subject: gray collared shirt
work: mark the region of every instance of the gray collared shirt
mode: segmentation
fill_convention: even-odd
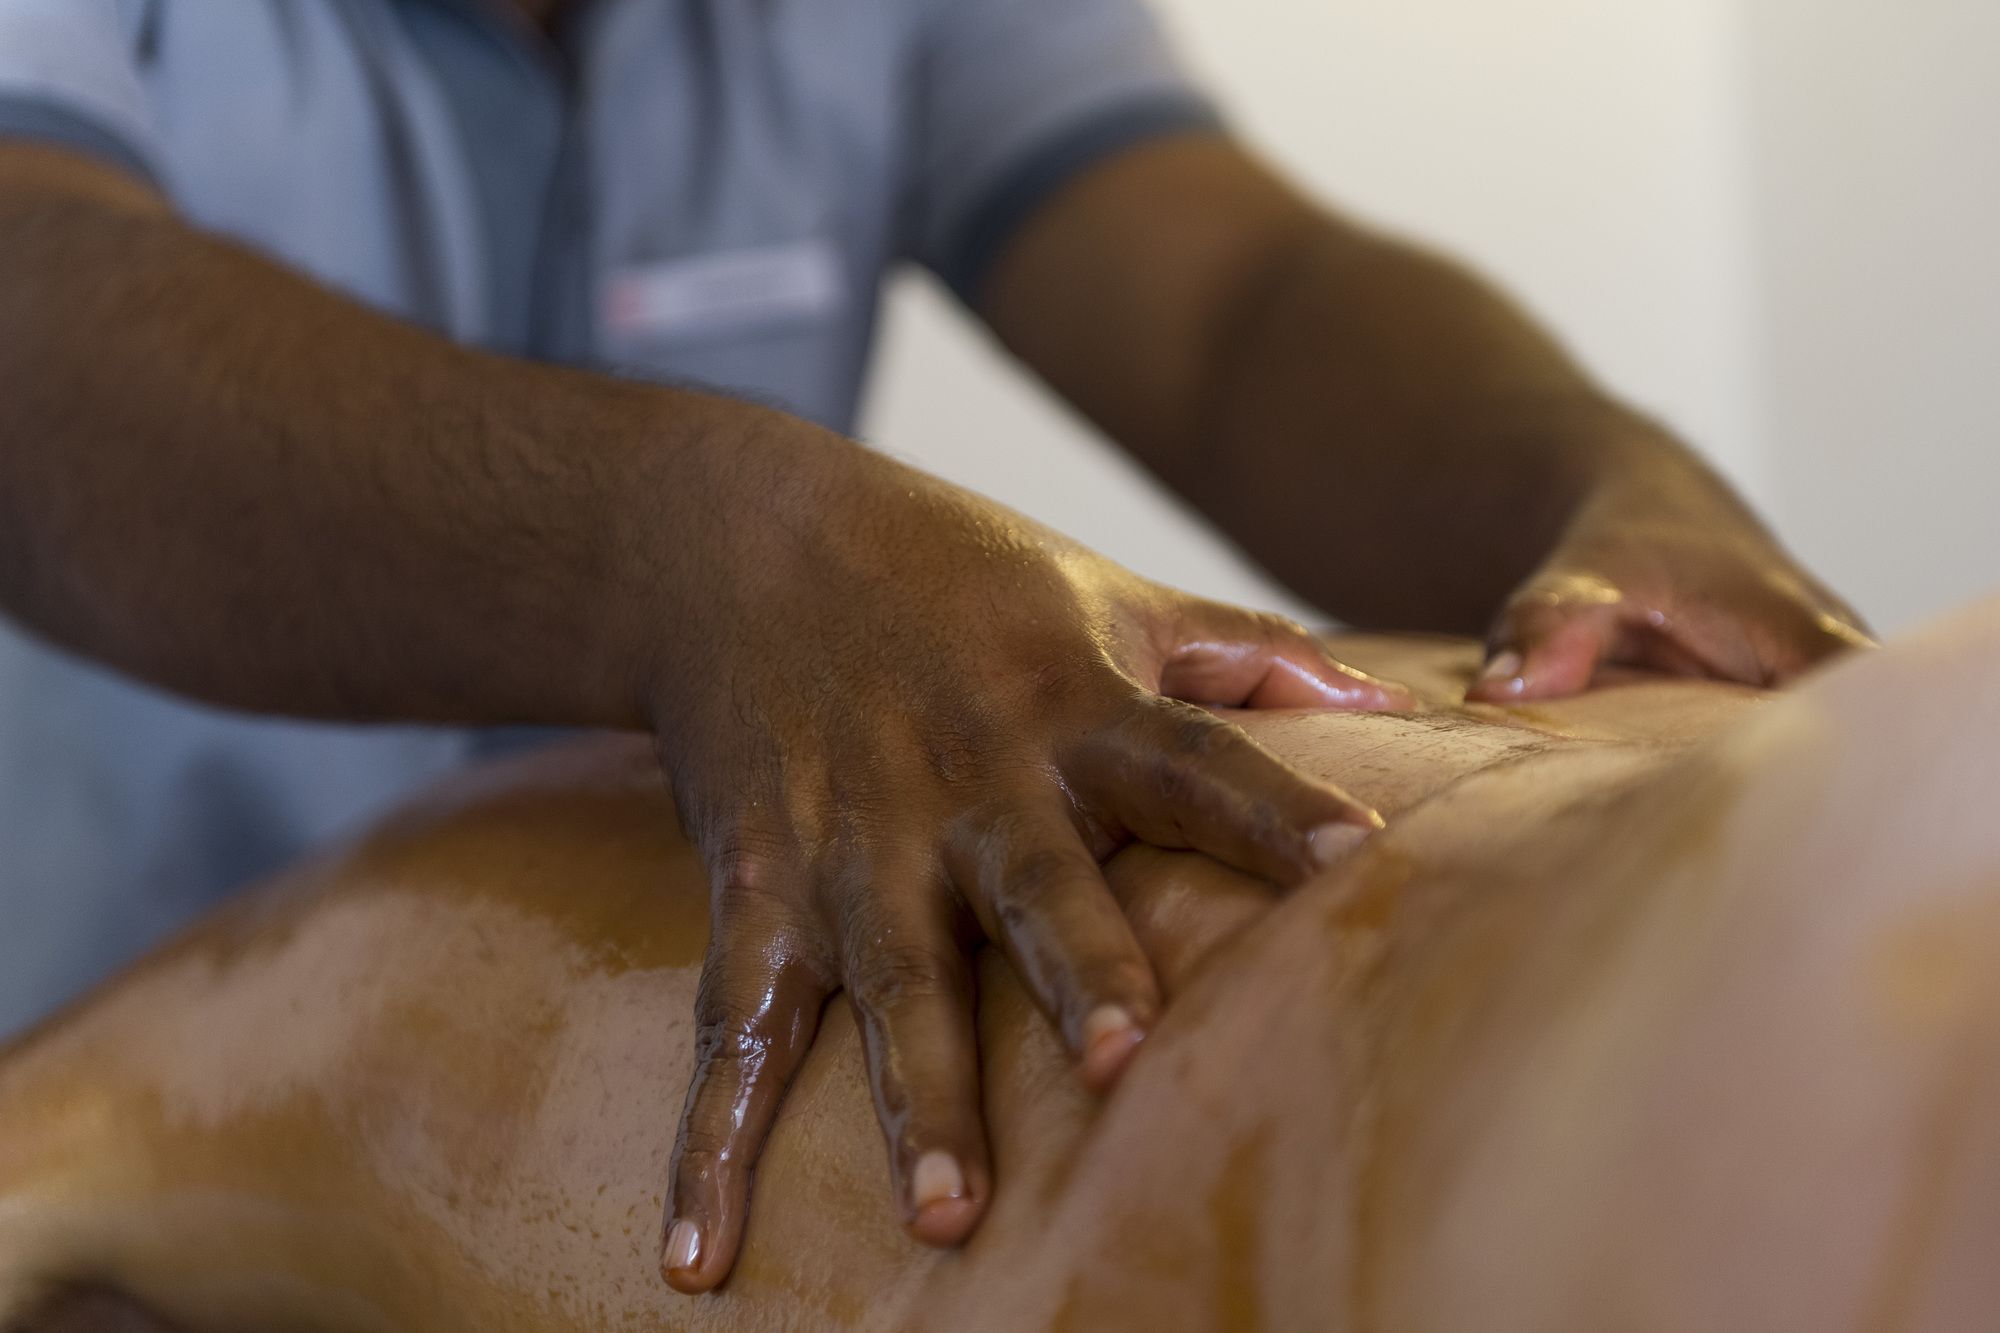
[[[840,430],[851,429],[885,272],[902,261],[922,263],[967,296],[1017,223],[1074,172],[1143,138],[1212,124],[1140,0],[593,0],[550,43],[517,22],[504,0],[0,0],[0,132],[80,149],[152,180],[192,223],[239,240],[353,297],[473,345],[754,396]],[[37,644],[0,623],[0,1034],[21,1025],[238,887],[462,762],[480,743],[462,732],[307,725],[230,715],[187,704]]]

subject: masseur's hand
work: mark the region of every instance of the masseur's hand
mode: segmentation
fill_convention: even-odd
[[[965,1239],[990,1195],[968,949],[981,934],[1004,950],[1098,1089],[1114,1078],[1159,1011],[1156,984],[1100,874],[1099,859],[1126,838],[1201,850],[1232,866],[1290,885],[1342,854],[1381,822],[1368,807],[1293,769],[1200,705],[1375,709],[1408,705],[1403,691],[1340,665],[1294,623],[1194,599],[1146,581],[1004,509],[828,436],[811,449],[745,459],[760,475],[748,513],[716,514],[712,598],[671,625],[655,722],[682,819],[712,872],[712,937],[699,994],[696,1062],[675,1153],[662,1256],[667,1279],[682,1291],[704,1291],[724,1278],[738,1252],[752,1167],[831,992],[844,986],[858,1018],[889,1158],[896,1208],[915,1237],[940,1245]]]
[[[1857,614],[1798,565],[1739,501],[1707,477],[1685,474],[1612,486],[1583,507],[1548,560],[1508,601],[1489,636],[1489,660],[1467,697],[1491,703],[1558,697],[1586,690],[1600,665],[1623,665],[1763,686],[1784,684],[1833,654],[1874,643]]]

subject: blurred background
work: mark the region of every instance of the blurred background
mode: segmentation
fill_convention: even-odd
[[[1241,133],[1340,207],[1468,258],[1552,323],[1603,379],[1672,423],[1752,496],[1792,546],[1886,632],[2000,584],[2000,4],[1987,0],[1697,0],[1612,4],[1597,0],[1229,0],[1155,0]],[[1306,614],[1017,372],[928,279],[910,276],[895,289],[862,434],[880,447],[1016,506],[1154,577],[1205,593]]]

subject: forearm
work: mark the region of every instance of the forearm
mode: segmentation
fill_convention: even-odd
[[[1662,429],[1608,396],[1525,314],[1462,268],[1329,215],[1226,137],[1196,135],[1135,149],[1089,174],[1042,210],[996,265],[981,310],[1011,348],[1300,594],[1343,617],[1387,627],[1481,631],[1506,590],[1548,552],[1555,535],[1585,510],[1658,519],[1678,506],[1712,519],[1719,504],[1743,519],[1736,531],[1756,531],[1726,487]]]
[[[41,188],[0,190],[0,610],[62,645],[164,686],[226,706],[332,718],[635,724],[647,642],[700,579],[693,554],[716,519],[711,476],[722,450],[752,450],[765,414],[730,403],[473,353],[349,302],[249,252],[198,233],[143,200]]]
[[[1664,429],[1598,388],[1563,349],[1512,303],[1464,269],[1400,242],[1321,217],[1276,241],[1263,262],[1247,270],[1213,340],[1207,391],[1172,482],[1190,494],[1256,557],[1299,592],[1353,620],[1384,626],[1478,632],[1510,589],[1531,571],[1585,505],[1618,505],[1622,494],[1646,493],[1651,504],[1726,505],[1754,523],[1722,482]]]

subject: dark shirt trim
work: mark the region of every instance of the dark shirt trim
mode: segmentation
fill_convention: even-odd
[[[1180,134],[1220,132],[1224,122],[1212,103],[1194,93],[1174,92],[1119,104],[1080,123],[1039,146],[1011,168],[969,211],[937,259],[936,272],[968,306],[977,307],[991,268],[1014,235],[1050,198],[1089,169],[1147,141]]]
[[[30,139],[78,151],[126,171],[155,188],[165,189],[150,165],[126,137],[108,128],[98,117],[32,96],[0,94],[0,138]]]

